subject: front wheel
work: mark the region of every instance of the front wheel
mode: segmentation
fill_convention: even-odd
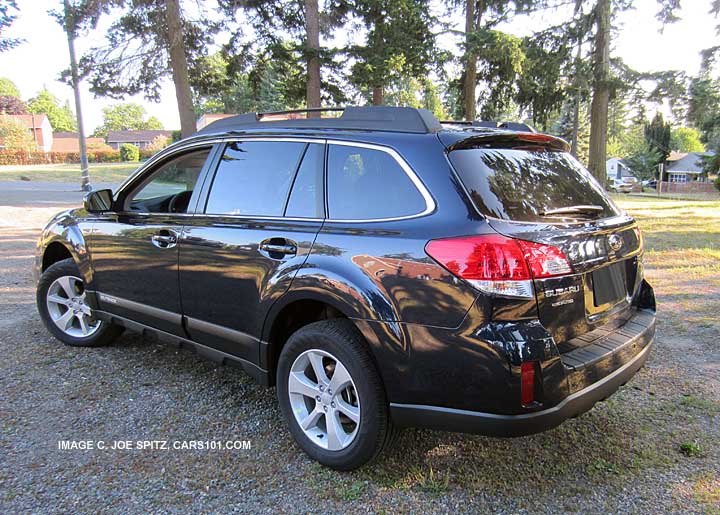
[[[53,264],[44,271],[38,284],[37,293],[37,307],[43,321],[48,330],[59,340],[68,345],[94,347],[108,344],[122,332],[122,328],[97,319],[93,315],[92,310],[86,302],[85,284],[73,259],[69,258]]]
[[[393,431],[384,390],[378,373],[361,335],[350,321],[343,319],[333,319],[307,325],[292,335],[282,350],[278,363],[277,392],[281,409],[291,433],[298,444],[309,456],[324,465],[339,470],[351,470],[359,467],[376,457],[390,441]]]

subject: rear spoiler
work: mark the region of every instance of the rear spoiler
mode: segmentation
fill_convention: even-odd
[[[447,147],[448,152],[456,150],[475,148],[507,148],[505,149],[528,147],[542,147],[549,151],[570,152],[570,146],[566,141],[558,137],[549,135],[530,132],[502,131],[493,131],[484,133],[477,133],[470,135],[451,144]]]

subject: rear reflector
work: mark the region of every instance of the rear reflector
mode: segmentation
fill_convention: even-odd
[[[454,275],[469,282],[482,291],[499,295],[529,298],[533,297],[532,279],[542,278],[568,274],[573,271],[562,250],[553,246],[509,238],[498,234],[462,237],[448,239],[432,240],[426,245],[426,253]]]
[[[535,376],[536,362],[525,362],[521,364],[521,404],[525,406],[532,405],[535,401]]]

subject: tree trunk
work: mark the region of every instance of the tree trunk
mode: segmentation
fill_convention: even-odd
[[[84,191],[91,191],[92,187],[90,183],[89,168],[85,136],[82,114],[80,92],[79,85],[80,81],[74,44],[75,37],[76,23],[75,19],[71,12],[69,0],[64,0],[65,16],[65,30],[67,35],[69,51],[72,83],[74,94],[78,132],[81,172],[81,189]]]
[[[463,112],[465,120],[474,120],[476,116],[476,92],[477,70],[477,56],[467,48],[466,52],[466,67],[464,76],[463,93]],[[467,46],[470,42],[470,33],[474,31],[476,26],[475,19],[475,0],[466,0],[466,18],[465,22],[466,42]]]
[[[175,87],[181,126],[181,134],[183,138],[192,135],[196,130],[196,121],[189,81],[187,58],[185,48],[183,28],[179,4],[179,0],[166,0],[166,19],[171,70]]]
[[[608,111],[610,91],[610,63],[609,59],[610,37],[611,0],[598,0],[595,12],[597,33],[595,39],[595,47],[593,96],[591,107],[591,127],[589,151],[589,168],[592,174],[603,184],[607,182],[606,163],[606,151],[608,120]]]
[[[383,104],[383,97],[384,95],[383,86],[374,86],[372,89],[372,104],[374,105],[378,105],[378,106]]]
[[[320,48],[319,9],[318,0],[306,0],[305,4],[306,10],[305,14],[306,18],[307,56],[307,72],[306,99],[308,108],[321,107],[321,75],[319,54]],[[308,117],[319,117],[321,113],[308,113]]]
[[[582,46],[580,37],[579,36],[577,44],[575,66],[575,93],[573,117],[573,123],[571,145],[571,154],[577,158],[578,154],[579,122],[579,117],[581,97],[580,63]]]

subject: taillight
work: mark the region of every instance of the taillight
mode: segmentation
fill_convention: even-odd
[[[533,294],[532,279],[549,277],[571,273],[572,269],[563,252],[559,248],[542,244],[509,238],[498,234],[431,240],[426,246],[426,253],[456,276],[465,280],[486,293],[517,297],[532,298]]]
[[[535,376],[536,366],[536,362],[523,362],[521,365],[521,375],[520,379],[521,387],[521,404],[524,406],[529,406],[535,402],[535,397],[536,381]]]

